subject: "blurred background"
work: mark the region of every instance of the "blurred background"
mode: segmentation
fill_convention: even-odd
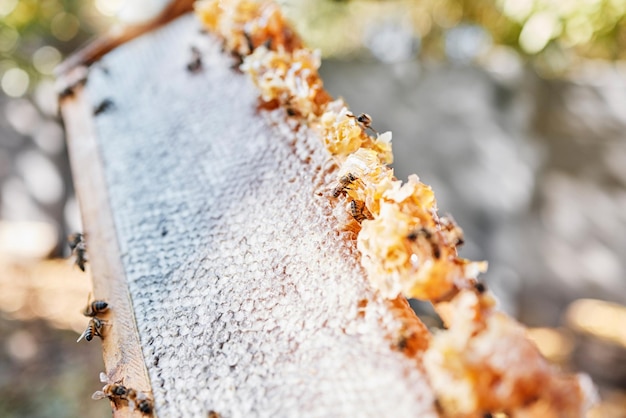
[[[353,111],[370,113],[377,131],[393,130],[396,177],[403,179],[414,172],[435,189],[441,213],[450,212],[465,230],[466,242],[460,253],[467,258],[489,260],[490,268],[484,279],[499,297],[503,309],[531,327],[530,333],[546,356],[562,368],[589,372],[600,387],[603,401],[592,417],[626,417],[626,127],[626,0],[281,0],[281,4],[309,45],[321,49],[325,58],[321,71],[327,89],[335,96],[344,96]],[[103,370],[99,342],[74,343],[88,322],[80,313],[91,287],[89,275],[72,266],[64,237],[81,229],[54,87],[53,70],[65,56],[118,21],[134,22],[154,16],[165,1],[77,0],[0,0],[0,417],[51,417],[110,416],[109,403],[91,401],[90,394],[99,389],[98,372]],[[426,305],[413,303],[425,322],[436,326],[436,319]]]

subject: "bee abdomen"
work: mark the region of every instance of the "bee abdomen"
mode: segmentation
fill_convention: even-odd
[[[147,400],[143,400],[138,403],[138,408],[141,412],[145,414],[149,414],[152,413],[153,409],[152,405],[150,401],[146,399]]]
[[[92,310],[96,313],[100,313],[104,312],[109,309],[108,308],[108,303],[102,300],[97,300],[93,302],[92,303]]]

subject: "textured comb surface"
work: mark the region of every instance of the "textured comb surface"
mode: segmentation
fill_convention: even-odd
[[[114,106],[95,117],[96,133],[120,249],[158,416],[205,416],[212,409],[227,417],[260,416],[276,417],[367,416],[435,416],[432,394],[417,360],[392,349],[391,336],[399,326],[387,303],[370,290],[349,234],[339,232],[329,198],[335,168],[317,137],[302,126],[297,132],[285,123],[282,113],[260,114],[256,109],[257,93],[247,77],[231,69],[232,60],[220,53],[219,42],[207,35],[198,35],[199,24],[189,15],[114,50],[92,69],[86,91],[93,106],[108,98]],[[203,50],[203,69],[195,74],[186,71],[192,44]]]

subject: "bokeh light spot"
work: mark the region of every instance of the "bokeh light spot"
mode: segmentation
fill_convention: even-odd
[[[17,6],[18,2],[17,0],[0,0],[0,16],[6,16],[10,14],[15,8]]]
[[[95,5],[96,9],[103,15],[108,16],[112,16],[116,15],[119,10],[121,6],[122,2],[121,0],[96,0]]]
[[[445,29],[451,28],[457,25],[461,20],[463,16],[463,11],[462,7],[459,3],[451,2],[445,2],[436,2],[432,12],[433,19],[439,26]]]
[[[121,7],[118,7],[117,18],[122,21],[129,24],[137,24],[146,22],[158,15],[169,2],[166,0],[136,0],[138,1],[126,2],[121,2]]]
[[[23,0],[17,2],[10,14],[7,15],[6,19],[8,23],[14,27],[19,28],[28,24],[33,18],[36,15],[38,7],[37,2],[31,1],[27,1]]]
[[[47,120],[41,123],[32,138],[39,148],[48,154],[55,155],[61,152],[64,146],[64,136],[63,131],[59,124],[53,121]]]
[[[626,333],[623,326],[626,320],[626,307],[616,304],[604,301],[591,299],[579,299],[568,307],[566,314],[566,320],[569,326],[579,332],[590,334],[603,339],[614,342],[626,347]]]
[[[521,48],[529,54],[534,54],[543,50],[551,39],[560,32],[560,26],[555,15],[546,12],[533,15],[525,24],[520,34],[519,41]]]
[[[40,117],[38,112],[31,102],[26,99],[22,99],[18,100],[12,100],[7,103],[5,109],[5,116],[11,127],[17,132],[22,135],[30,135],[35,132],[36,129],[40,122]]]
[[[16,161],[16,165],[24,180],[30,194],[38,201],[45,204],[51,204],[55,203],[61,199],[63,194],[64,188],[63,181],[56,167],[46,158],[41,153],[34,151],[26,151],[20,155]]]
[[[65,12],[61,12],[54,17],[51,22],[51,31],[54,36],[58,39],[62,41],[68,41],[72,39],[78,32],[80,25],[80,23],[76,16]]]
[[[416,47],[416,39],[413,38],[413,30],[409,25],[398,22],[390,22],[374,28],[367,33],[366,42],[372,54],[378,59],[383,62],[399,62],[409,60],[414,54]]]
[[[567,21],[566,31],[567,39],[572,45],[582,44],[590,41],[594,33],[594,29],[592,24],[587,16],[580,15],[575,18],[571,20]]]
[[[0,221],[0,251],[5,255],[19,259],[36,259],[46,257],[54,248],[56,244],[58,233],[56,226],[47,222],[23,221]],[[0,309],[5,310],[13,310],[7,309],[5,305],[10,302],[3,302],[4,298],[0,298]],[[20,298],[14,295],[11,300]],[[21,301],[17,304],[21,306]]]
[[[0,52],[10,52],[15,46],[19,38],[19,33],[15,29],[8,27],[0,28]]]
[[[43,74],[49,75],[53,74],[54,69],[60,62],[62,58],[61,54],[56,48],[49,46],[43,46],[36,51],[33,55],[33,64],[38,71]]]
[[[7,338],[6,347],[7,352],[13,359],[24,362],[30,360],[37,355],[38,350],[37,343],[32,333],[25,331],[17,331]]]
[[[505,15],[518,22],[522,22],[531,14],[533,7],[534,0],[501,0],[502,6],[501,4],[502,11]]]
[[[57,93],[55,87],[54,82],[50,80],[41,80],[34,89],[33,96],[35,102],[40,111],[46,115],[54,117],[58,114],[58,106]]]
[[[23,96],[26,92],[28,88],[30,79],[27,73],[23,70],[19,68],[13,68],[6,71],[2,77],[0,84],[5,94],[11,97],[19,97]]]

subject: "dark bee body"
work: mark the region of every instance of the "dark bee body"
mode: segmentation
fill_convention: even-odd
[[[104,373],[100,373],[100,381],[107,384],[100,391],[96,391],[92,396],[92,399],[97,400],[107,398],[116,404],[116,408],[121,404],[127,404],[131,410],[137,409],[144,414],[152,414],[154,409],[152,402],[145,393],[134,390],[136,389],[129,388],[121,384],[122,380],[115,382],[110,382],[106,374]]]
[[[118,397],[124,399],[126,398],[128,394],[128,390],[125,386],[118,384],[111,384],[113,385],[108,385],[110,390],[110,392],[113,396]]]
[[[350,210],[353,217],[359,223],[366,219],[368,219],[367,210],[365,207],[365,203],[363,202],[357,202],[356,200],[352,200],[350,203]]]
[[[106,98],[100,102],[94,109],[93,112],[94,116],[96,116],[109,110],[113,108],[114,104],[112,100],[108,98]]]
[[[112,383],[104,386],[101,391],[97,391],[92,395],[92,399],[97,400],[107,398],[116,404],[121,401],[125,401],[127,399],[128,389],[124,386],[118,383]]]
[[[455,246],[460,246],[464,244],[464,235],[462,230],[451,216],[447,215],[440,218],[439,223],[448,243]]]
[[[138,410],[144,414],[152,414],[154,408],[152,402],[143,392],[139,392],[133,389],[128,388],[127,398],[130,408],[134,410],[135,406]]]
[[[432,235],[428,229],[422,227],[416,230],[411,232],[407,237],[410,241],[416,241],[422,235],[425,239],[430,240],[432,236]]]
[[[85,269],[85,265],[87,261],[86,243],[83,234],[79,233],[75,233],[68,237],[68,243],[72,252],[75,256],[75,263],[84,273]]]
[[[97,391],[92,395],[92,399],[97,400],[107,398],[116,404],[121,401],[125,401],[128,399],[129,389],[121,384],[121,380],[116,382],[109,382],[108,378],[105,373],[100,373],[100,381],[107,384],[103,387],[101,391]]]
[[[487,289],[486,285],[482,282],[476,282],[474,285],[475,290],[480,294],[486,293]]]
[[[197,47],[193,46],[191,46],[191,50],[192,56],[191,60],[187,65],[187,70],[192,73],[194,73],[199,72],[202,68],[202,57],[200,51]]]
[[[65,98],[74,96],[76,89],[80,87],[85,85],[87,81],[87,77],[82,77],[80,78],[74,82],[66,86],[65,88],[58,92],[58,96],[60,100]]]
[[[378,135],[378,132],[371,126],[372,122],[372,120],[371,116],[365,113],[362,113],[357,116],[353,115],[346,115],[353,118],[354,118],[364,131],[368,129],[369,129],[377,135]]]
[[[250,55],[254,50],[255,48],[252,38],[248,32],[244,31],[243,35],[244,35],[249,52]]]
[[[108,303],[102,300],[96,300],[87,305],[87,307],[83,311],[83,315],[89,317],[94,317],[99,314],[106,312],[109,308]]]
[[[87,261],[86,254],[86,250],[83,248],[77,248],[75,251],[76,257],[75,264],[79,267],[81,271],[85,272],[85,265]]]
[[[58,95],[59,99],[63,99],[68,97],[72,97],[74,94],[75,85],[70,86],[66,87],[58,93]]]
[[[94,336],[98,336],[98,337],[102,338],[102,334],[101,334],[103,327],[106,322],[96,317],[92,317],[85,331],[81,335],[77,341],[78,342],[83,338],[88,341],[92,340]]]
[[[433,234],[429,229],[425,227],[421,227],[413,231],[407,235],[407,239],[413,242],[417,242],[421,238],[427,241],[430,245],[432,254],[434,258],[439,259],[441,256],[441,249],[438,242]]]
[[[70,247],[71,251],[73,251],[80,245],[84,243],[84,237],[82,233],[74,233],[68,236],[68,243]]]
[[[370,116],[367,114],[363,113],[356,117],[357,122],[358,122],[364,126],[364,127],[369,128],[371,127],[372,120]]]
[[[397,341],[396,348],[399,351],[404,351],[407,347],[408,343],[408,339],[405,337],[403,336]]]
[[[139,402],[137,406],[140,412],[144,413],[145,414],[151,414],[153,411],[153,407],[151,401],[147,399],[144,399]]]
[[[339,185],[333,189],[332,195],[336,198],[343,194],[345,195],[347,190],[349,189],[351,184],[355,182],[357,178],[353,173],[349,173],[339,178]]]

